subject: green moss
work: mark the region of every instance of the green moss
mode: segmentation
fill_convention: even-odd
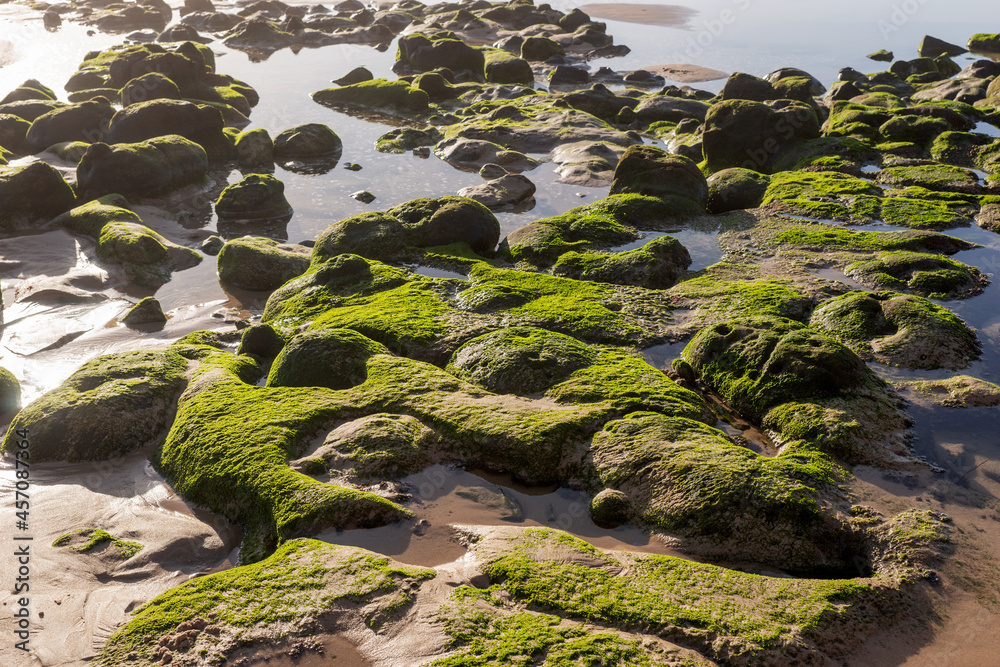
[[[317,103],[333,107],[349,106],[363,107],[383,112],[410,115],[424,111],[428,108],[429,100],[427,93],[411,86],[406,81],[398,80],[375,79],[336,88],[331,88],[318,91],[311,96]]]
[[[976,268],[948,258],[930,254],[900,251],[879,253],[875,259],[856,262],[847,267],[846,273],[851,277],[874,288],[910,292],[931,298],[957,298],[977,293],[988,281]]]
[[[157,439],[168,424],[168,418],[177,396],[185,385],[186,360],[173,351],[144,351],[106,355],[86,363],[57,388],[47,393],[22,410],[14,420],[3,441],[3,450],[12,453],[17,429],[27,429],[32,435],[32,460],[100,460],[122,455]]]
[[[812,299],[806,294],[797,289],[789,281],[773,280],[725,280],[710,273],[680,283],[668,291],[678,307],[695,307],[701,321],[715,321],[743,315],[772,315],[800,320],[805,319],[812,310]]]
[[[72,550],[78,553],[86,553],[105,544],[110,544],[119,559],[126,560],[138,553],[143,547],[141,543],[119,539],[114,537],[102,529],[84,528],[74,530],[59,537],[52,543],[53,547],[67,546]]]
[[[731,660],[737,656],[762,655],[791,646],[814,633],[829,631],[850,619],[857,604],[859,613],[873,587],[864,583],[838,580],[824,581],[785,579],[759,576],[666,556],[640,555],[594,555],[582,542],[564,535],[556,547],[551,537],[559,533],[545,530],[544,536],[520,550],[491,559],[486,569],[495,586],[534,608],[616,627],[654,633],[666,638],[698,646],[712,658]],[[545,548],[558,548],[559,559],[546,556]],[[572,540],[579,545],[575,550],[570,544]]]
[[[142,224],[142,219],[136,214],[127,208],[127,202],[124,198],[114,195],[108,195],[74,208],[58,217],[55,222],[76,233],[84,235],[96,240],[100,237],[104,226],[112,222],[120,222]]]
[[[884,168],[878,175],[877,180],[881,183],[894,186],[919,186],[934,190],[950,192],[969,192],[978,189],[978,178],[974,173],[962,168],[943,164],[935,164]]]
[[[673,286],[691,262],[690,253],[674,237],[664,236],[654,239],[637,249],[616,253],[583,253],[572,251],[562,254],[553,267],[553,274],[604,283],[638,286],[653,289],[665,289]]]
[[[762,203],[766,205],[776,200],[797,200],[818,197],[839,197],[847,195],[879,195],[880,189],[875,185],[862,179],[836,172],[780,172],[772,176],[770,184],[766,192]]]
[[[144,225],[132,222],[110,221],[102,226],[97,245],[97,255],[101,260],[119,266],[130,280],[143,286],[158,287],[170,280],[172,271],[191,267],[201,261],[201,255],[194,250],[174,244]],[[122,217],[118,212],[111,212],[116,217]]]
[[[517,84],[532,86],[534,82],[534,75],[530,65],[526,60],[517,57],[501,49],[486,47],[481,47],[484,58],[484,75],[487,82],[497,84]]]
[[[311,540],[295,540],[284,545],[264,561],[193,579],[158,596],[135,611],[131,620],[112,635],[100,652],[99,664],[109,667],[125,663],[127,654],[134,651],[150,662],[157,661],[157,643],[149,639],[172,633],[182,622],[213,616],[215,624],[260,637],[273,636],[274,626],[281,626],[281,632],[292,634],[305,629],[305,619],[316,617],[342,604],[365,605],[366,621],[376,627],[400,613],[412,599],[407,590],[416,589],[425,581],[434,577],[433,570],[399,564],[385,557],[356,548],[337,546]]]

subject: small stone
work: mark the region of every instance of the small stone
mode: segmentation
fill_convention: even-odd
[[[214,235],[207,238],[201,243],[200,248],[204,254],[212,256],[217,255],[225,243],[223,239],[217,235]]]
[[[890,62],[894,60],[894,56],[893,52],[883,49],[872,53],[868,54],[867,58],[879,62]]]
[[[352,193],[350,196],[359,202],[367,204],[373,202],[376,198],[376,196],[370,192],[366,190],[362,190]]]
[[[150,296],[142,299],[134,306],[129,311],[122,319],[122,323],[129,327],[139,325],[148,324],[165,323],[167,319],[158,300],[154,297]]]
[[[418,157],[425,158],[429,158],[431,152],[429,147],[425,146],[421,146],[413,149],[412,154]]]
[[[345,169],[352,171],[359,171],[363,168],[360,164],[349,162],[344,165]]]
[[[501,177],[509,173],[508,171],[501,166],[494,163],[488,163],[480,169],[479,173],[484,179],[491,180]]]

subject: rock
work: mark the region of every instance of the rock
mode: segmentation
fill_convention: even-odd
[[[519,84],[529,86],[534,84],[534,73],[529,63],[525,60],[515,56],[501,49],[486,48],[482,50],[485,59],[484,66],[484,75],[487,82],[494,84]]]
[[[536,189],[533,183],[526,177],[520,174],[508,174],[481,185],[462,188],[457,195],[472,199],[492,209],[497,209],[515,205],[524,201],[531,197]]]
[[[99,238],[104,226],[112,222],[128,222],[142,224],[142,219],[135,213],[129,209],[127,200],[122,195],[112,194],[88,202],[72,209],[60,215],[53,220],[53,224],[61,226],[76,234],[87,236],[95,240]]]
[[[291,466],[304,469],[321,461],[323,469],[335,470],[353,480],[382,481],[398,479],[422,470],[431,464],[431,454],[441,438],[431,429],[412,416],[391,414],[374,414],[343,424],[329,433],[319,448],[308,458],[293,462]]]
[[[245,236],[227,242],[219,253],[217,263],[220,280],[224,283],[248,290],[261,291],[273,290],[290,280],[304,273],[309,267],[311,250],[301,245],[282,244],[270,238],[251,236]]]
[[[620,115],[623,109],[634,109],[640,102],[632,97],[616,94],[601,83],[593,84],[590,89],[572,92],[564,95],[562,99],[575,109],[591,114],[609,123],[621,122]]]
[[[777,99],[776,92],[771,84],[765,80],[748,74],[737,72],[729,77],[720,94],[721,100],[748,100],[760,102]]]
[[[284,339],[274,328],[267,324],[255,324],[243,330],[238,349],[236,354],[252,354],[265,359],[273,359],[279,354],[285,343]]]
[[[565,334],[527,327],[510,327],[480,336],[463,345],[453,355],[447,369],[450,373],[475,383],[493,393],[526,395],[543,392],[562,381],[575,371],[590,365],[596,360],[596,352],[588,346]]]
[[[623,81],[627,84],[631,84],[644,87],[651,87],[663,85],[665,81],[664,77],[649,71],[640,69],[628,73],[623,76]]]
[[[788,102],[779,108],[773,108],[761,103],[742,100],[728,100],[713,105],[706,116],[703,134],[703,150],[707,166],[712,172],[731,167],[740,167],[766,173],[770,170],[772,162],[781,151],[797,142],[819,137],[819,126],[815,111],[808,106],[799,102]]]
[[[322,261],[342,255],[355,254],[385,261],[393,261],[401,258],[408,243],[402,223],[391,214],[380,212],[367,212],[345,218],[327,227],[316,239],[313,255],[317,261]]]
[[[182,97],[179,89],[175,83],[162,74],[155,72],[151,72],[129,81],[123,88],[121,94],[122,105],[126,107],[137,103],[159,99],[178,99]]]
[[[9,93],[0,101],[0,105],[4,105],[13,102],[34,100],[53,101],[57,99],[55,93],[49,88],[45,86],[35,79],[29,79]]]
[[[295,336],[286,344],[273,363],[267,382],[268,387],[325,387],[337,390],[351,388],[364,382],[367,377],[367,360],[374,355],[390,353],[385,347],[352,330],[343,329],[308,330]]]
[[[106,133],[106,142],[115,144],[140,142],[168,135],[177,135],[198,143],[211,158],[228,157],[231,153],[231,144],[223,133],[224,122],[221,112],[213,107],[180,100],[158,99],[133,104],[115,113]]]
[[[435,127],[429,127],[425,129],[407,128],[398,128],[385,133],[376,140],[376,150],[383,153],[404,153],[418,147],[433,145],[442,139],[442,134]]]
[[[619,146],[611,144],[594,142],[565,143],[554,150],[551,161],[559,166],[556,170],[560,177],[557,182],[590,187],[600,187],[610,185],[613,180],[614,171],[625,151]]]
[[[614,527],[628,522],[631,514],[631,502],[626,494],[620,491],[606,488],[601,491],[590,502],[590,514],[593,521],[599,525]]]
[[[234,222],[251,222],[289,219],[293,213],[292,209],[284,195],[284,184],[274,176],[259,174],[249,174],[239,181],[228,186],[222,191],[215,205],[215,211],[221,221]]]
[[[421,33],[413,33],[399,38],[397,52],[400,62],[404,63],[416,72],[425,72],[441,68],[448,68],[454,72],[467,71],[480,76],[484,73],[485,58],[482,52],[458,39],[451,37],[431,38]]]
[[[972,377],[964,375],[958,375],[946,379],[909,382],[903,384],[904,388],[911,391],[921,398],[928,398],[935,403],[954,408],[967,407],[994,407],[1000,405],[1000,386]]]
[[[991,34],[982,33],[976,34],[969,38],[966,46],[971,51],[979,53],[1000,53],[1000,34]]]
[[[268,167],[273,166],[274,158],[274,144],[266,129],[261,127],[241,132],[235,139],[234,146],[239,163],[244,166],[255,166]]]
[[[376,79],[337,88],[329,88],[318,91],[311,96],[317,103],[333,107],[350,107],[354,106],[372,109],[385,113],[400,112],[410,113],[423,111],[428,108],[429,100],[427,93],[409,85],[406,81],[390,81],[383,79]]]
[[[893,52],[883,49],[869,54],[865,57],[874,61],[881,62],[892,62],[895,57]]]
[[[479,175],[486,180],[493,180],[501,177],[509,173],[508,171],[501,166],[496,164],[489,163],[484,165],[479,171]]]
[[[639,194],[678,201],[678,205],[696,211],[703,211],[708,197],[708,187],[706,179],[694,162],[687,158],[670,154],[654,146],[639,145],[628,147],[616,168],[609,194]]]
[[[972,104],[987,97],[990,82],[986,79],[969,78],[951,79],[923,88],[911,97],[915,101],[938,100],[953,100],[968,104]]]
[[[273,24],[260,17],[244,21],[233,27],[224,40],[225,45],[233,48],[260,51],[274,51],[294,45],[298,40],[294,34],[282,30]]]
[[[527,61],[545,61],[554,56],[560,56],[565,54],[565,50],[560,44],[549,38],[540,36],[531,36],[525,38],[520,47],[520,57]]]
[[[751,318],[711,325],[696,335],[684,350],[683,357],[722,398],[743,416],[789,438],[806,438],[831,455],[851,463],[891,461],[908,453],[901,435],[909,423],[890,390],[853,351],[825,335],[783,318]],[[845,429],[845,421],[855,422]]]
[[[369,191],[365,190],[361,190],[353,193],[350,196],[354,199],[362,203],[367,204],[372,202],[377,198],[374,194]]]
[[[179,23],[164,29],[156,38],[155,42],[166,43],[183,42],[188,41],[202,43],[210,43],[214,38],[200,34],[194,27]]]
[[[158,300],[154,297],[150,296],[142,299],[131,308],[121,319],[122,323],[130,327],[148,324],[165,323],[167,319]]]
[[[92,143],[102,139],[111,119],[115,114],[115,110],[106,99],[97,99],[77,104],[58,108],[41,115],[33,121],[26,137],[29,147],[35,152],[40,152],[57,143],[71,141],[81,141]]]
[[[341,86],[350,85],[366,81],[370,81],[374,79],[374,77],[368,69],[362,66],[359,66],[340,78],[331,81]]]
[[[735,167],[722,170],[714,174],[707,180],[709,191],[706,208],[709,213],[717,214],[729,211],[754,208],[760,206],[771,180],[767,176],[755,171]]]
[[[849,265],[845,271],[846,275],[871,288],[910,292],[929,298],[941,299],[956,298],[978,294],[988,280],[978,269],[949,258],[917,252],[896,252],[892,253],[881,253],[873,259],[857,261]]]
[[[173,271],[183,270],[196,265],[201,261],[201,256],[196,251],[173,243],[142,224],[131,222],[113,221],[103,226],[97,239],[97,255],[103,262],[119,267],[130,282],[147,288],[158,288],[170,280]]]
[[[34,462],[57,460],[71,461],[104,460],[121,456],[162,437],[179,395],[186,384],[187,361],[174,351],[142,351],[105,355],[86,363],[57,388],[48,392],[23,409],[14,420],[3,442],[4,452],[13,453],[17,429],[27,429],[31,435],[31,455]]]
[[[6,368],[0,367],[0,419],[5,419],[14,415],[21,408],[21,388],[18,379]]]
[[[636,119],[644,126],[660,121],[678,123],[686,119],[695,119],[703,122],[710,107],[706,103],[694,100],[689,100],[660,95],[645,98],[635,108]]]
[[[483,140],[455,138],[451,138],[438,143],[435,147],[435,151],[441,159],[453,164],[469,167],[479,168],[488,163],[497,164],[509,171],[523,171],[533,169],[538,163],[521,152],[508,150],[497,144]]]
[[[44,114],[59,108],[69,106],[64,103],[56,100],[25,100],[7,103],[0,105],[0,114],[11,115],[18,117],[31,122]]]
[[[27,140],[28,130],[31,126],[31,123],[17,116],[13,116],[9,114],[0,114],[0,148],[5,149],[17,155],[26,155],[30,150]]]
[[[16,167],[0,166],[0,201],[4,202],[0,210],[0,230],[8,232],[24,228],[35,222],[46,221],[73,207],[76,198],[71,187],[57,170],[43,162],[34,162],[28,165]]]
[[[337,134],[326,125],[318,123],[309,123],[283,131],[274,138],[274,156],[277,161],[297,160],[302,161],[330,159],[339,160],[343,147],[342,141]]]
[[[181,136],[169,135],[135,143],[118,143],[112,146],[102,143],[91,144],[77,166],[77,183],[81,195],[88,198],[94,198],[113,193],[121,194],[127,197],[151,197],[161,195],[187,185],[200,182],[205,178],[208,168],[208,157],[201,146]]]
[[[967,53],[967,49],[963,47],[949,43],[931,36],[924,36],[918,48],[919,55],[922,57],[935,58],[943,55],[949,57],[953,57]]]
[[[409,245],[420,247],[440,246],[464,242],[475,252],[482,255],[489,255],[495,250],[500,237],[500,225],[493,213],[485,206],[471,199],[459,196],[445,196],[438,198],[422,198],[412,200],[387,211],[406,226]]]
[[[823,303],[811,316],[810,326],[826,331],[863,357],[899,368],[932,370],[943,368],[954,370],[967,367],[971,361],[979,358],[981,348],[974,333],[957,317],[946,309],[920,297],[889,292],[852,292]]]
[[[615,253],[588,253],[572,251],[562,254],[552,269],[553,274],[570,278],[611,284],[628,285],[653,289],[667,289],[673,286],[691,263],[691,257],[686,248],[673,237],[663,236],[654,239],[637,249]]]
[[[550,85],[554,87],[565,86],[584,86],[590,83],[590,76],[585,69],[563,65],[559,65],[548,74]]]
[[[216,256],[221,250],[225,243],[225,242],[219,235],[212,235],[203,241],[200,246],[201,251],[205,254],[211,256]]]

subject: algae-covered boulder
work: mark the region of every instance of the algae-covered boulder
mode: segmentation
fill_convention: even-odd
[[[475,383],[494,393],[523,395],[543,392],[567,377],[574,371],[593,363],[597,356],[593,349],[567,335],[534,328],[514,327],[496,331],[471,340],[456,351],[448,367],[450,372]]]
[[[771,163],[781,151],[796,142],[819,137],[819,126],[815,111],[807,105],[799,102],[789,103],[780,109],[758,102],[743,100],[726,100],[712,106],[706,116],[703,135],[703,149],[707,168],[712,172],[731,167],[740,167],[766,173],[771,171]]]
[[[413,199],[386,212],[401,221],[406,228],[408,245],[428,247],[464,242],[475,252],[485,254],[492,253],[500,239],[500,225],[496,217],[486,206],[466,197],[448,195],[443,197]]]
[[[121,319],[122,323],[128,326],[165,323],[167,319],[158,300],[154,297],[150,296],[142,299],[131,308]]]
[[[406,246],[401,222],[393,216],[386,213],[376,212],[368,212],[345,218],[326,228],[316,239],[313,252],[314,261],[323,261],[346,253],[357,254],[376,259],[394,260],[401,256]]]
[[[436,128],[430,127],[426,129],[406,128],[398,128],[381,135],[376,142],[376,150],[383,153],[404,153],[418,147],[435,145],[441,138],[441,134]]]
[[[142,218],[128,208],[128,201],[120,195],[112,194],[96,199],[74,208],[56,217],[52,222],[75,233],[97,239],[105,225],[112,222],[126,222],[142,224]]]
[[[286,130],[278,134],[274,139],[274,156],[277,161],[298,160],[310,160],[326,158],[337,156],[338,160],[343,147],[342,141],[336,133],[326,125],[318,123],[309,123]]]
[[[980,347],[975,334],[957,317],[946,309],[918,296],[884,292],[867,293],[854,291],[822,304],[812,315],[810,321],[811,326],[824,330],[865,357],[898,367],[916,369],[963,369],[980,354]]]
[[[774,431],[782,442],[801,439],[818,446],[820,450],[852,463],[867,462],[891,463],[908,453],[900,435],[909,422],[900,411],[893,394],[851,349],[823,334],[786,318],[749,317],[711,325],[699,332],[683,351],[683,358],[740,414]]]
[[[374,482],[400,478],[421,471],[431,463],[433,451],[441,438],[431,429],[412,416],[382,413],[378,413],[345,423],[327,434],[319,448],[302,459],[292,463],[292,467],[299,467],[306,471],[313,469],[322,461],[322,471],[332,470],[353,480]]]
[[[26,137],[27,133],[31,126],[30,122],[17,116],[10,114],[0,114],[0,154],[3,149],[15,154],[24,154],[29,152]]]
[[[20,409],[21,401],[21,388],[18,379],[6,368],[0,367],[0,419],[4,419],[11,416]]]
[[[218,256],[217,263],[220,280],[224,283],[245,289],[262,291],[276,289],[286,282],[304,273],[309,266],[311,250],[305,246],[284,244],[269,238],[250,236],[246,236],[226,242]]]
[[[0,104],[7,104],[12,102],[36,100],[56,100],[56,94],[49,88],[35,79],[28,79],[21,84],[5,96],[0,102]]]
[[[521,206],[529,204],[536,190],[535,186],[524,174],[503,174],[498,177],[479,185],[466,187],[459,190],[458,195],[475,201],[485,206],[491,210],[509,210]]]
[[[526,37],[521,45],[520,52],[521,58],[528,61],[545,61],[554,56],[560,56],[565,54],[565,49],[557,42],[552,39],[540,35]]]
[[[236,158],[241,165],[251,167],[260,167],[266,170],[273,169],[274,157],[274,141],[265,129],[260,126],[251,130],[247,130],[238,134],[233,141],[233,146],[236,150]]]
[[[530,86],[534,83],[534,74],[530,65],[526,60],[517,57],[501,49],[489,48],[483,48],[484,60],[484,75],[487,82],[495,84],[518,84]]]
[[[346,389],[363,383],[367,377],[367,362],[370,357],[377,354],[388,354],[388,350],[383,346],[352,330],[346,329],[324,329],[304,332],[291,339],[277,356],[268,377],[268,387],[327,387],[331,389]]]
[[[70,461],[107,459],[123,455],[156,439],[162,435],[186,381],[187,361],[173,351],[144,351],[106,355],[86,363],[57,388],[45,394],[19,413],[3,441],[3,450],[12,452],[17,429],[27,429],[31,436],[31,461],[62,460]]]
[[[10,231],[25,227],[36,221],[46,221],[72,208],[76,199],[73,189],[56,169],[42,162],[34,162],[28,165],[15,167],[0,166],[0,211],[0,230]]]
[[[134,143],[119,143],[111,146],[101,142],[90,145],[77,167],[77,181],[81,196],[94,199],[114,192],[129,197],[152,197],[165,194],[184,186],[200,182],[205,178],[208,168],[208,157],[203,148],[196,143],[178,135],[168,135]]]
[[[97,238],[97,255],[103,261],[119,267],[130,281],[136,284],[148,287],[159,287],[170,280],[172,272],[192,267],[201,262],[201,256],[197,251],[172,243],[146,226],[132,222],[115,222],[104,224]]]
[[[444,67],[456,72],[467,70],[480,75],[484,72],[485,59],[482,51],[466,44],[458,39],[448,37],[432,38],[420,33],[414,33],[401,37],[398,41],[397,58],[415,71],[422,72]]]
[[[238,349],[238,354],[252,354],[267,359],[274,359],[285,345],[285,340],[274,328],[267,324],[255,324],[243,330]]]
[[[595,495],[591,501],[589,509],[591,517],[597,525],[617,526],[628,522],[631,514],[631,503],[628,495],[619,490],[606,488]]]
[[[708,212],[715,214],[736,210],[754,208],[760,205],[764,197],[770,182],[769,177],[756,171],[737,167],[733,167],[716,172],[707,179],[708,195],[706,207]]]
[[[562,254],[553,267],[553,274],[582,280],[644,287],[652,289],[667,289],[673,286],[691,262],[690,254],[684,246],[672,236],[657,237],[639,248],[617,253],[584,253],[573,251]]]
[[[124,107],[152,100],[163,99],[181,99],[181,93],[177,85],[163,74],[156,72],[151,72],[131,80],[122,88],[121,95],[122,104]]]
[[[314,101],[325,106],[338,107],[361,107],[388,113],[395,112],[413,113],[425,111],[430,103],[427,93],[414,87],[402,80],[391,81],[384,79],[375,79],[336,88],[323,89],[312,95]]]
[[[291,207],[284,195],[284,184],[277,178],[264,174],[249,174],[236,183],[231,184],[224,189],[216,202],[215,209],[220,221],[233,222],[246,222],[280,220],[289,219],[293,212]]]
[[[92,142],[102,140],[115,111],[108,100],[101,98],[55,109],[36,118],[29,129],[26,136],[27,143],[34,152],[40,152],[55,144],[70,141],[79,141]]]
[[[198,144],[213,158],[227,156],[229,144],[223,133],[224,121],[221,112],[212,106],[173,99],[155,99],[130,105],[114,114],[104,138],[109,143],[134,143],[169,135],[178,135]]]
[[[705,177],[692,160],[678,155],[672,155],[657,147],[646,145],[634,145],[626,150],[616,168],[609,194],[639,194],[663,199],[679,208],[687,208],[697,212],[703,211],[708,195],[708,187]]]
[[[721,100],[746,100],[760,102],[776,99],[778,96],[771,83],[765,80],[752,75],[740,72],[736,72],[729,77],[720,94]]]
[[[1000,388],[995,384],[965,375],[959,375],[941,380],[929,380],[904,383],[903,388],[915,394],[920,399],[930,400],[934,403],[949,407],[991,407],[1000,406]]]
[[[988,282],[987,278],[976,268],[955,260],[937,255],[917,252],[896,251],[879,253],[875,258],[851,263],[844,273],[865,285],[874,288],[911,292],[925,297],[942,299],[957,298],[978,294]]]

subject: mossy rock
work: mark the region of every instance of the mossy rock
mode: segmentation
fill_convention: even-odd
[[[319,329],[299,334],[288,341],[275,360],[268,377],[268,387],[327,387],[333,389],[346,389],[363,383],[367,376],[367,361],[374,354],[388,354],[388,349],[350,329]]]
[[[114,193],[130,197],[153,197],[166,194],[183,186],[203,182],[208,170],[208,156],[200,145],[179,135],[167,135],[136,143],[118,143],[110,146],[99,142],[90,145],[77,167],[78,187],[82,196],[95,198]]]
[[[770,183],[769,177],[756,171],[737,167],[733,167],[716,172],[707,180],[708,192],[706,203],[706,208],[708,212],[715,214],[736,210],[755,208],[761,204]]]
[[[521,45],[520,52],[521,58],[527,61],[545,61],[554,56],[560,56],[565,54],[564,48],[558,43],[548,37],[540,36],[530,36],[525,38]]]
[[[572,251],[563,254],[552,268],[553,274],[578,279],[606,283],[637,286],[653,289],[666,289],[673,286],[691,263],[690,254],[680,242],[669,236],[663,236],[654,239],[637,249],[616,253],[583,253]]]
[[[963,168],[941,164],[926,165],[891,167],[882,170],[876,177],[879,183],[896,187],[916,186],[939,191],[975,194],[980,193],[982,189],[975,173]]]
[[[821,305],[812,315],[809,325],[827,332],[865,357],[887,364],[910,369],[964,368],[979,356],[981,348],[975,334],[957,317],[946,309],[917,296],[885,292],[868,293],[855,291],[836,298]]]
[[[0,215],[0,230],[11,231],[28,227],[34,223],[47,221],[72,208],[77,201],[73,189],[56,169],[42,162],[35,162],[28,165],[15,167],[0,166],[0,201],[4,202]]]
[[[121,90],[121,100],[124,107],[154,99],[181,99],[181,93],[177,85],[162,73],[156,72],[149,72],[131,80],[124,85]]]
[[[3,442],[3,451],[14,452],[15,431],[26,428],[31,435],[32,461],[61,460],[70,461],[111,459],[123,455],[162,437],[178,396],[186,385],[187,361],[173,351],[135,352],[106,355],[86,363],[57,388],[43,395],[21,411],[14,420]]]
[[[742,415],[774,431],[782,442],[804,440],[819,450],[850,463],[877,462],[887,465],[908,454],[901,434],[910,422],[899,409],[895,396],[852,350],[823,334],[790,320],[774,318],[748,318],[708,326],[696,335],[684,350],[683,356],[700,374],[702,378]]]
[[[33,121],[26,135],[26,140],[33,153],[40,152],[55,144],[70,141],[86,141],[91,142],[104,136],[105,131],[115,113],[115,109],[107,99],[99,97],[92,100],[57,108],[40,116]]]
[[[239,181],[228,185],[222,192],[216,202],[215,209],[220,221],[232,222],[287,221],[294,212],[284,195],[284,184],[278,179],[268,174],[248,174]]]
[[[412,416],[392,414],[374,414],[340,425],[329,433],[316,451],[293,465],[306,466],[308,461],[319,460],[323,462],[324,471],[329,470],[360,482],[377,482],[400,479],[423,470],[431,463],[440,438],[434,431]]]
[[[356,617],[358,623],[379,627],[409,605],[413,591],[436,575],[433,570],[400,564],[384,556],[356,548],[333,545],[315,540],[299,539],[284,544],[267,559],[257,563],[203,576],[166,591],[138,609],[128,623],[117,629],[100,651],[98,664],[109,667],[138,659],[138,664],[159,664],[160,638],[176,635],[178,627],[194,629],[198,635],[191,653],[216,647],[219,640],[215,630],[228,636],[240,633],[250,642],[262,642],[279,628],[291,636],[304,636],[309,630],[308,620],[337,609]],[[213,632],[197,632],[209,625],[207,618],[212,618]]]
[[[482,47],[482,51],[484,55],[484,69],[483,73],[487,82],[494,84],[517,84],[531,86],[534,82],[534,74],[530,65],[525,59],[514,56],[501,49]]]
[[[448,366],[449,372],[475,383],[494,393],[523,395],[543,392],[563,380],[573,372],[594,362],[597,356],[595,351],[569,336],[540,329],[517,327],[492,332],[471,340],[456,351]]]
[[[398,259],[404,254],[406,243],[401,222],[389,213],[375,212],[366,212],[343,219],[327,227],[316,239],[312,254],[313,262],[322,262],[344,254],[356,254],[375,259],[390,261]]]
[[[119,195],[112,194],[91,201],[76,207],[57,217],[53,222],[75,233],[89,237],[95,240],[99,238],[105,225],[115,222],[142,224],[142,219],[128,207],[127,199]]]
[[[277,161],[300,160],[311,160],[336,157],[338,158],[343,148],[343,143],[337,134],[325,124],[315,123],[309,123],[286,130],[278,134],[274,139],[274,156]]]
[[[631,503],[628,495],[621,491],[614,489],[604,489],[592,498],[589,508],[591,517],[597,525],[617,526],[628,522],[631,514]]]
[[[426,129],[402,128],[392,130],[379,137],[376,141],[376,151],[384,153],[396,153],[401,154],[423,146],[431,146],[440,141],[443,135],[435,128],[431,127]]]
[[[106,547],[102,552],[111,554],[113,559],[123,561],[130,558],[142,550],[143,545],[137,542],[116,538],[104,530],[93,528],[80,528],[58,537],[52,544],[53,547],[66,547],[75,552],[83,554]]]
[[[239,354],[252,354],[265,359],[273,359],[280,353],[286,342],[283,336],[268,324],[255,324],[243,330],[237,352]]]
[[[621,245],[640,238],[639,230],[653,230],[676,221],[674,208],[657,197],[631,194],[611,196],[593,203],[572,209],[562,214],[538,220],[511,233],[501,244],[501,251],[517,262],[526,262],[539,267],[552,266],[565,252],[593,250]]]
[[[678,199],[688,206],[698,211],[704,211],[709,189],[705,177],[694,162],[682,156],[669,154],[656,146],[636,145],[628,147],[615,169],[609,194],[636,194],[661,198],[670,203]]]
[[[897,251],[880,253],[876,258],[856,262],[848,266],[844,273],[871,288],[909,292],[930,298],[944,299],[964,297],[979,293],[989,280],[976,268],[946,257],[923,253]]]
[[[1000,387],[992,383],[965,375],[959,375],[941,380],[934,380],[918,381],[903,383],[902,388],[913,392],[922,398],[927,398],[935,403],[948,407],[994,407],[1000,405]]]
[[[464,242],[475,252],[484,255],[492,255],[500,238],[500,225],[495,215],[485,206],[469,198],[451,195],[441,197],[413,199],[387,211],[402,222],[406,231],[407,244],[422,247],[442,246]]]
[[[266,129],[262,128],[255,128],[240,133],[235,137],[234,146],[238,161],[243,165],[271,166],[274,161],[274,143]]]
[[[148,287],[158,287],[169,281],[173,271],[182,270],[197,265],[202,259],[201,255],[192,249],[174,244],[149,228],[137,223],[116,221],[105,224],[101,229],[97,242],[97,255],[101,260],[119,267],[130,281]]]
[[[21,401],[21,388],[18,379],[6,368],[0,367],[0,417],[10,417],[20,409]]]
[[[427,93],[411,86],[406,81],[398,80],[375,79],[337,88],[322,89],[311,96],[317,103],[332,107],[361,107],[385,113],[402,113],[409,115],[426,111],[430,102]]]
[[[133,326],[151,324],[160,324],[165,323],[167,319],[158,300],[154,297],[150,296],[142,299],[131,308],[121,319],[122,323],[129,327]]]
[[[225,283],[249,290],[264,291],[277,289],[281,285],[305,272],[310,264],[310,249],[303,246],[284,244],[269,238],[253,236],[245,236],[227,242],[219,252],[217,263],[220,280]]]
[[[26,142],[26,135],[32,123],[20,117],[9,114],[0,114],[0,147],[15,154],[26,154],[30,152]]]
[[[0,104],[5,104],[18,101],[41,100],[57,100],[56,94],[49,88],[35,79],[28,79],[21,84],[5,96],[0,102]]]
[[[884,140],[892,142],[910,142],[925,145],[930,143],[939,135],[953,129],[951,124],[946,120],[939,118],[905,115],[897,115],[879,127],[879,133]]]
[[[453,33],[441,33],[429,36],[421,33],[413,33],[402,37],[398,41],[397,60],[407,65],[415,71],[422,72],[429,71],[439,68],[447,68],[455,72],[466,70],[482,76],[484,69],[484,56],[483,52],[457,39]]]

